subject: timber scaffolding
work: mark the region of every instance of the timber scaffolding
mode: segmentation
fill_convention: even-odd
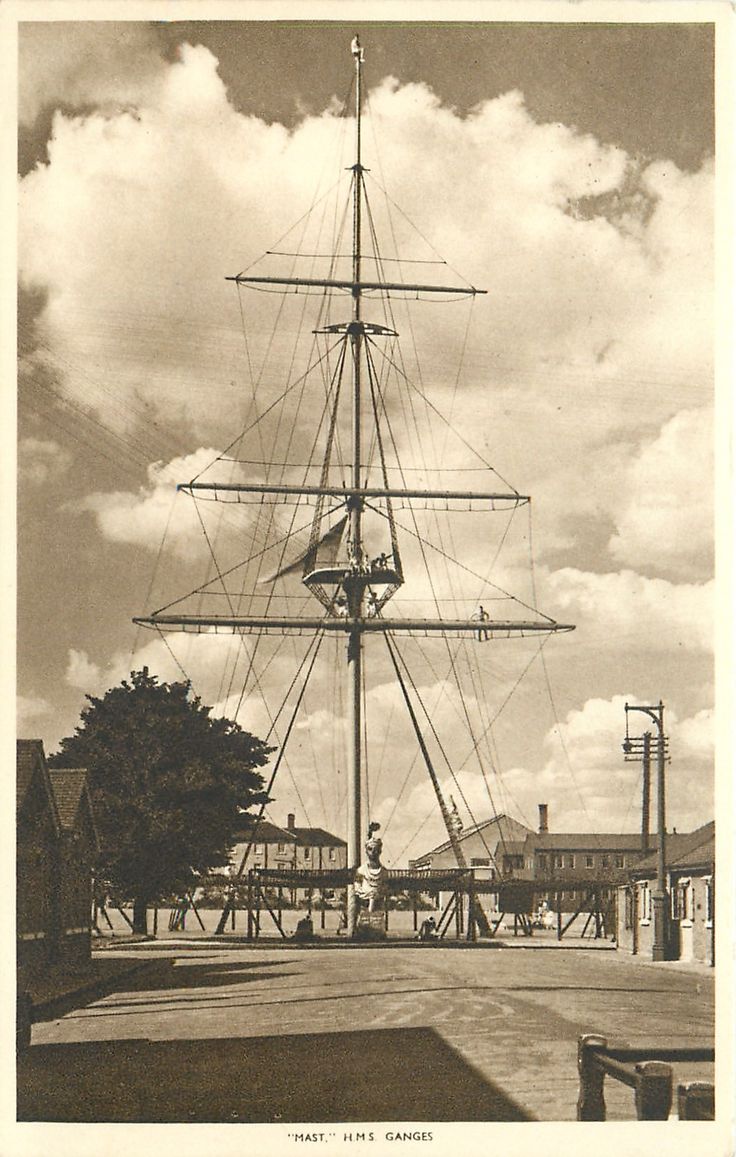
[[[547,911],[556,915],[556,937],[560,941],[579,917],[586,916],[581,938],[605,939],[611,936],[615,928],[615,889],[630,882],[626,872],[613,870],[591,879],[582,877],[562,880],[477,879],[471,869],[448,868],[417,870],[388,869],[386,877],[388,897],[407,892],[413,899],[414,932],[418,931],[418,897],[448,895],[437,923],[437,937],[443,940],[454,927],[451,939],[475,942],[480,938],[494,939],[506,916],[513,916],[513,934],[529,937],[533,935],[535,914],[540,904],[546,903]],[[299,889],[307,891],[310,912],[316,892],[323,930],[327,896],[346,889],[352,883],[354,873],[349,869],[253,869],[237,878],[222,874],[207,876],[207,882],[226,886],[229,892],[227,909],[232,918],[233,930],[236,910],[247,912],[247,940],[258,939],[261,934],[261,918],[264,913],[269,916],[283,941],[288,938],[282,924],[282,911],[294,905],[284,902],[284,894],[291,896]],[[496,897],[493,911],[484,912],[479,897]],[[574,897],[573,906],[562,907],[565,895]],[[389,907],[387,903],[384,913],[384,926],[388,929]]]

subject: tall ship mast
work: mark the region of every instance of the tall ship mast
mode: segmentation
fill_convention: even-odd
[[[352,881],[362,860],[362,841],[367,819],[363,798],[365,659],[366,636],[381,635],[459,866],[465,866],[456,823],[446,802],[411,692],[411,678],[396,641],[403,637],[466,639],[481,642],[574,630],[521,603],[523,614],[494,617],[480,604],[462,614],[391,614],[391,603],[406,581],[396,509],[421,509],[510,511],[529,502],[529,497],[503,485],[478,489],[433,487],[392,482],[388,449],[397,450],[390,428],[382,363],[396,364],[397,358],[380,350],[398,338],[389,309],[393,299],[470,299],[487,291],[465,284],[442,284],[387,274],[378,249],[363,163],[363,50],[356,35],[351,46],[354,70],[354,160],[349,167],[350,257],[332,252],[326,273],[240,273],[227,277],[241,289],[319,296],[321,317],[312,334],[325,343],[324,364],[329,364],[320,429],[323,441],[319,477],[311,481],[232,480],[193,479],[176,487],[192,499],[261,506],[270,503],[313,508],[306,547],[290,562],[282,550],[275,573],[257,579],[253,585],[282,583],[300,571],[311,613],[294,614],[269,597],[261,607],[242,590],[228,591],[226,572],[215,563],[215,578],[193,593],[225,595],[226,609],[181,611],[186,597],[133,622],[163,632],[306,635],[317,640],[336,636],[345,640],[345,695],[347,726],[346,824],[348,877]],[[347,934],[354,936],[358,917],[353,882],[348,885]],[[324,304],[351,297],[349,315],[335,320]],[[370,319],[378,302],[382,321]],[[234,461],[223,452],[218,462]]]

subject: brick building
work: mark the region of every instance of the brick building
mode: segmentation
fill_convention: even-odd
[[[90,795],[87,784],[87,774],[85,769],[51,769],[49,775],[60,823],[60,890],[61,934],[64,942],[63,953],[65,958],[77,960],[89,958],[91,947],[92,876],[99,842]]]
[[[523,868],[516,873],[521,878],[545,881],[574,880],[583,882],[587,879],[603,878],[615,872],[629,868],[642,859],[641,833],[627,834],[589,833],[557,833],[545,832],[528,835],[522,849]]]
[[[532,834],[528,827],[503,813],[458,832],[458,840],[468,864],[478,879],[494,880],[500,876],[514,873],[522,867],[522,851],[526,837]],[[416,870],[456,868],[457,862],[450,839],[409,862],[410,869]]]
[[[332,870],[345,868],[347,864],[347,842],[320,827],[296,827],[294,814],[289,813],[285,828],[264,819],[258,824],[253,844],[247,856],[243,870],[247,872],[250,868],[314,870]],[[253,817],[245,817],[231,854],[231,861],[236,871],[240,868],[252,835],[255,821]],[[299,893],[305,896],[308,892],[303,888]]]
[[[715,919],[714,896],[715,824],[711,822],[690,833],[667,833],[665,842],[666,889],[669,899],[666,923],[666,952],[669,959],[695,960],[710,964],[715,963]],[[652,892],[656,886],[657,859],[656,850],[634,866],[629,883],[618,890],[618,944],[632,953],[651,956],[653,933],[652,910]]]
[[[20,968],[89,958],[90,950],[92,866],[99,845],[84,769],[48,770],[41,740],[18,740],[16,756],[16,795],[17,817],[16,860],[17,961]]]
[[[52,961],[58,952],[60,936],[60,840],[61,826],[41,740],[18,740],[16,751],[16,917],[17,957],[19,968]]]

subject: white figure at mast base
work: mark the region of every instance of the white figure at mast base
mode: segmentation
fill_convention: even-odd
[[[356,870],[354,883],[355,893],[367,906],[367,910],[370,914],[377,910],[385,898],[387,891],[387,869],[381,864],[382,840],[372,834],[380,828],[380,823],[370,822],[365,847],[366,859]]]

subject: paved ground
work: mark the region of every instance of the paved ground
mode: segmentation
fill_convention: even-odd
[[[18,1119],[56,1121],[483,1121],[574,1120],[577,1093],[576,1042],[581,1031],[603,1031],[612,1043],[627,1045],[711,1045],[713,1037],[713,972],[655,965],[611,951],[523,947],[467,949],[438,947],[332,949],[177,945],[140,947],[136,955],[157,962],[155,969],[123,981],[121,990],[53,1021],[34,1026],[32,1046],[19,1063]],[[607,1081],[609,1120],[633,1118],[633,1091]],[[675,1075],[709,1080],[713,1073],[706,1066]]]

